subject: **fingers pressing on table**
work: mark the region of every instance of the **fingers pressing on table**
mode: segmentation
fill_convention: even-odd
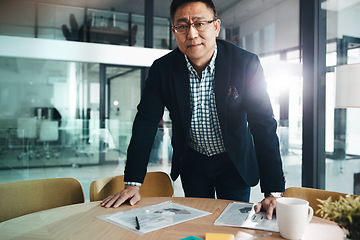
[[[272,218],[273,213],[275,212],[276,206],[276,198],[274,197],[268,197],[266,198],[265,198],[260,202],[256,205],[254,207],[255,213],[259,213],[261,210],[262,209],[266,210],[267,214],[267,219],[271,220]]]
[[[103,207],[107,208],[112,207],[116,208],[118,207],[126,201],[129,200],[130,205],[133,205],[137,203],[140,199],[139,187],[133,186],[125,186],[125,189],[122,191],[108,197],[103,200],[100,204]]]

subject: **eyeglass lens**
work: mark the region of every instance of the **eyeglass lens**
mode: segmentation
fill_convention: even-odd
[[[205,30],[205,29],[208,25],[214,21],[215,20],[210,20],[212,21],[204,21],[196,22],[189,24],[185,24],[175,25],[174,27],[176,32],[183,33],[187,33],[192,25],[197,31],[201,31]]]

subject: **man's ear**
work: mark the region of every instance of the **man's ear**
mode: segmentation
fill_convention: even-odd
[[[220,19],[216,19],[214,22],[214,25],[216,33],[216,37],[218,37],[220,31],[221,21]]]

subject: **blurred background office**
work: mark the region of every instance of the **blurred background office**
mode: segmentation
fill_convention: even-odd
[[[126,152],[131,135],[132,124],[150,64],[157,58],[176,48],[176,41],[172,35],[169,14],[170,1],[166,0],[70,0],[11,0],[0,4],[0,182],[57,177],[76,177],[83,184],[87,201],[90,182],[98,178],[123,174]],[[360,0],[214,0],[222,26],[220,37],[259,55],[263,66],[278,128],[287,186],[305,186],[360,195],[360,109],[360,105],[335,105],[336,94],[344,77],[336,77],[337,69],[350,64],[359,69],[360,57]],[[159,135],[150,158],[149,171],[161,170],[169,173],[171,165],[171,121],[165,108],[164,124],[159,127]],[[252,192],[251,202],[259,201],[262,197],[257,185]],[[174,184],[175,191],[174,196],[184,196],[178,179]]]

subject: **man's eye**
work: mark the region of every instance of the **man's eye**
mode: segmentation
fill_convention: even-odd
[[[194,27],[200,27],[204,25],[204,23],[202,22],[197,22],[193,24],[196,26]]]
[[[182,30],[187,28],[187,25],[178,25],[178,29]]]

